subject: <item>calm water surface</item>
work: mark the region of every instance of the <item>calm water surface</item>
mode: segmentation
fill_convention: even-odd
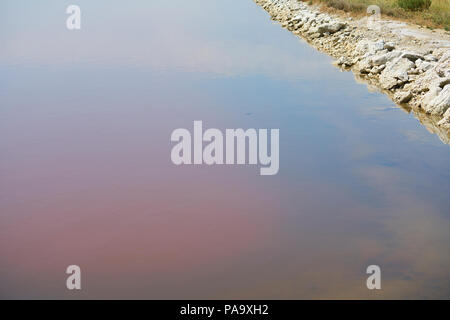
[[[417,298],[450,298],[450,148],[382,94],[369,92],[365,85],[356,83],[351,73],[343,73],[331,65],[331,60],[269,20],[268,15],[250,0],[76,1],[82,10],[82,30],[70,32],[65,27],[67,1],[6,1],[0,3],[0,296],[4,298]],[[178,127],[192,130],[193,120],[202,120],[206,128],[280,128],[280,170],[277,176],[260,176],[256,166],[174,166],[170,160],[170,133]],[[66,266],[77,263],[82,269],[82,291],[75,293],[65,290]],[[382,268],[382,291],[367,291],[365,270],[372,263]]]

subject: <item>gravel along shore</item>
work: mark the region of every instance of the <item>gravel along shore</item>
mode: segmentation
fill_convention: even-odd
[[[298,0],[253,0],[270,14],[273,20],[280,22],[282,26],[304,39],[313,46],[335,58],[335,64],[344,70],[352,70],[358,80],[368,84],[370,89],[375,89],[386,93],[400,106],[405,110],[413,113],[428,130],[438,135],[444,143],[450,144],[450,35],[443,30],[431,30],[403,22],[384,20],[375,15],[369,16],[359,19],[353,19],[349,16],[332,14],[321,12],[319,7],[309,5]]]

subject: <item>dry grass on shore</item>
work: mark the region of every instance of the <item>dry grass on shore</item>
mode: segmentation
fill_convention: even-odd
[[[398,4],[398,0],[309,0],[310,3],[323,3],[327,6],[335,9],[360,15],[365,14],[368,6],[373,5],[379,6],[383,15],[390,17],[408,21],[431,28],[442,28],[450,32],[450,0],[431,0],[431,6],[427,9],[423,8],[417,11],[413,11],[402,9]]]

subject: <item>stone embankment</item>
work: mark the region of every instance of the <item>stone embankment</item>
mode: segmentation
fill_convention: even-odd
[[[442,30],[433,31],[402,22],[381,20],[378,16],[374,15],[359,19],[354,19],[348,16],[323,13],[318,6],[311,6],[298,0],[253,0],[268,12],[274,20],[318,49],[336,58],[335,64],[344,69],[353,71],[357,78],[364,81],[371,87],[386,93],[398,104],[408,111],[412,110],[417,118],[432,132],[437,134],[445,143],[450,144],[450,35]]]

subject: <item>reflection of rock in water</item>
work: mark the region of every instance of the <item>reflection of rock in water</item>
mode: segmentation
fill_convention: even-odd
[[[414,115],[420,122],[422,124],[426,127],[428,131],[435,134],[439,137],[441,141],[448,145],[450,145],[450,132],[448,131],[444,128],[436,124],[441,120],[437,117],[429,115],[420,110],[412,109]]]
[[[436,134],[443,143],[450,145],[450,131],[443,127],[438,125],[438,122],[441,121],[441,117],[430,115],[418,108],[412,107],[406,104],[397,104],[398,107],[403,110],[408,114],[412,113],[427,130],[432,134]],[[370,92],[381,92],[387,94],[393,101],[393,93],[389,91],[380,89],[375,81],[370,78],[363,77],[354,73],[355,79],[358,83],[365,84]]]

